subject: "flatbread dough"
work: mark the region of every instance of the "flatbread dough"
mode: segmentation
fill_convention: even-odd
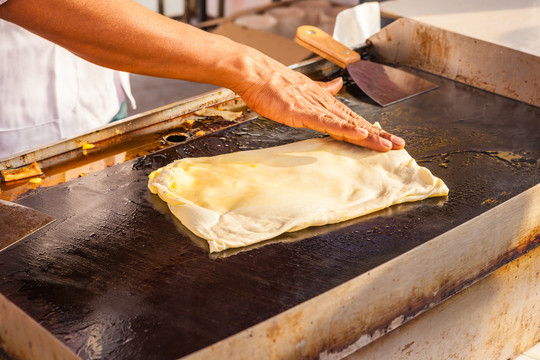
[[[250,245],[279,235],[285,232],[299,230],[308,227],[340,222],[364,215],[399,203],[416,201],[431,197],[448,195],[448,189],[441,179],[434,177],[428,169],[419,166],[405,150],[396,150],[384,153],[374,151],[327,137],[307,140],[271,148],[227,154],[211,157],[181,159],[151,173],[149,177],[149,189],[167,203],[171,211],[189,230],[208,241],[211,252]]]

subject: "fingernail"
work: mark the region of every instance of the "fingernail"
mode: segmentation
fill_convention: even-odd
[[[392,146],[393,146],[391,141],[387,140],[388,139],[381,138],[381,143],[382,143],[384,147],[388,148],[392,148]]]
[[[392,136],[392,140],[393,144],[399,147],[403,147],[405,144],[405,140],[401,138],[396,136]]]

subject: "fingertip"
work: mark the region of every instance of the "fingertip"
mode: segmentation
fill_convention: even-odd
[[[393,143],[393,149],[397,150],[402,149],[405,147],[405,140],[397,136],[393,135],[392,134],[391,141],[392,145]]]
[[[393,147],[393,143],[390,141],[386,139],[382,138],[380,138],[380,143],[382,144],[383,148],[387,150],[391,150]]]
[[[342,77],[339,77],[325,83],[323,83],[326,90],[330,92],[332,95],[336,95],[341,89],[343,85],[343,81]]]
[[[332,84],[341,84],[343,83],[343,79],[342,77],[338,77],[336,78],[335,78],[327,82],[327,83]]]
[[[392,144],[392,148],[391,149],[395,150],[399,150],[404,148],[405,146],[405,140],[402,138],[383,131],[379,135],[379,136]]]

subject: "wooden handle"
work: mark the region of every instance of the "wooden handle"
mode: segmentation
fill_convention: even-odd
[[[313,52],[334,63],[343,68],[350,64],[360,60],[360,55],[356,52],[334,39],[328,34],[316,27],[308,25],[298,27],[296,34],[296,40],[300,45]]]

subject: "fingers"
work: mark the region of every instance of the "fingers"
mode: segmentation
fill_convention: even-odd
[[[359,145],[363,144],[370,135],[369,131],[364,128],[356,126],[352,124],[339,124],[335,127],[335,122],[326,125],[323,132],[325,132],[335,139],[340,141],[344,141]]]
[[[370,135],[365,141],[365,146],[363,143],[362,145],[378,151],[398,150],[404,148],[405,144],[405,140],[397,136],[387,132],[381,129],[366,121],[368,125],[367,129]]]
[[[355,144],[369,148],[376,151],[385,152],[392,150],[393,146],[392,142],[386,139],[375,134],[371,133],[367,138],[358,142],[355,142]]]
[[[404,148],[405,144],[405,140],[402,138],[383,131],[379,136],[391,142],[392,144],[392,149],[394,150],[398,150]]]
[[[346,132],[341,129],[337,131],[333,131],[332,129],[328,129],[327,132],[330,136],[337,140],[344,141],[381,152],[386,152],[392,150],[393,146],[392,142],[380,136],[375,133],[371,133],[367,130],[362,128],[357,127],[356,134],[351,131]]]
[[[369,135],[364,139],[354,143],[374,150],[383,152],[391,150],[398,150],[404,148],[405,144],[405,141],[399,137],[383,131],[378,134],[374,132],[369,132]]]
[[[382,152],[402,149],[405,145],[405,141],[401,138],[385,131],[373,125],[359,115],[355,113],[339,101],[332,97],[329,104],[324,107],[324,114],[308,114],[304,121],[303,126],[327,133],[335,139],[348,142]]]
[[[402,149],[405,145],[405,141],[401,138],[385,131],[373,125],[339,101],[333,97],[329,104],[325,107],[332,115],[319,115],[319,120],[322,128],[317,130],[325,132],[334,138],[341,141],[345,141],[375,150],[383,152]],[[313,125],[306,124],[306,127],[313,127]]]
[[[344,104],[336,100],[341,106],[347,117],[357,126],[363,127],[368,131],[369,135],[368,137],[360,142],[353,142],[356,144],[370,148],[374,150],[381,151],[398,150],[405,147],[405,140],[397,136],[387,132],[378,127],[375,126],[353,111]]]

